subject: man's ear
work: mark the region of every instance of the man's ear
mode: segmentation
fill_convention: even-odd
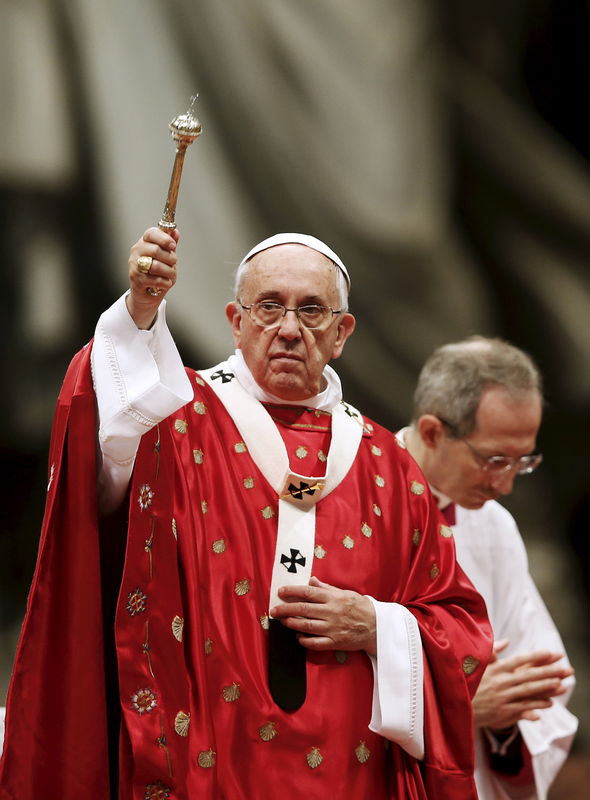
[[[232,333],[235,347],[240,348],[241,330],[241,325],[242,313],[236,301],[232,301],[227,304],[225,310],[226,317],[228,320],[232,329]]]
[[[431,414],[425,414],[420,417],[417,422],[415,427],[419,434],[424,446],[430,449],[435,448],[445,435],[444,425],[439,418]]]
[[[334,345],[332,356],[333,359],[337,358],[341,355],[345,342],[352,334],[356,325],[356,320],[354,316],[347,312],[340,319],[338,323],[338,333]]]

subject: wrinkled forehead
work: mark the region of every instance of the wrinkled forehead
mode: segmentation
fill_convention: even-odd
[[[261,252],[273,247],[286,244],[298,244],[303,245],[324,255],[337,266],[344,276],[349,291],[350,291],[351,283],[348,271],[344,264],[337,254],[327,245],[317,238],[307,234],[291,233],[280,233],[266,239],[254,246],[241,261],[240,267],[256,255]]]

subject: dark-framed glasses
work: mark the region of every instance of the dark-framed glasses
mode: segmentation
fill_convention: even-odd
[[[531,453],[517,458],[503,455],[495,455],[487,456],[478,451],[467,439],[456,435],[456,427],[439,417],[444,426],[449,429],[453,438],[464,443],[469,449],[481,468],[485,471],[495,475],[500,475],[514,470],[518,475],[527,475],[532,473],[541,463],[544,456],[540,453]]]
[[[316,304],[307,304],[292,308],[287,307],[274,301],[264,301],[247,305],[238,300],[239,307],[247,311],[254,323],[264,328],[270,328],[280,325],[287,312],[294,312],[298,320],[306,329],[319,329],[327,327],[335,316],[343,313],[343,309],[335,310],[327,306]]]

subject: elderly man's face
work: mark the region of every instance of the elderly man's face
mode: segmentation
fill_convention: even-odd
[[[354,328],[354,317],[350,314],[335,315],[326,329],[314,330],[303,328],[294,312],[288,312],[276,327],[266,329],[259,326],[235,302],[226,306],[226,314],[232,327],[235,346],[241,348],[245,360],[256,381],[264,390],[285,400],[301,400],[313,396],[323,389],[322,372],[328,361],[340,355],[346,340]],[[268,300],[293,308],[308,304],[319,304],[338,310],[340,305],[336,288],[335,267],[332,262],[319,252],[300,244],[285,244],[264,250],[252,258],[241,289],[240,299],[246,306]]]

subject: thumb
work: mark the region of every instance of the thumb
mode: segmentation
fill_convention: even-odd
[[[499,653],[506,649],[510,642],[510,640],[506,638],[495,641],[493,647],[493,651],[491,661],[495,661]]]

